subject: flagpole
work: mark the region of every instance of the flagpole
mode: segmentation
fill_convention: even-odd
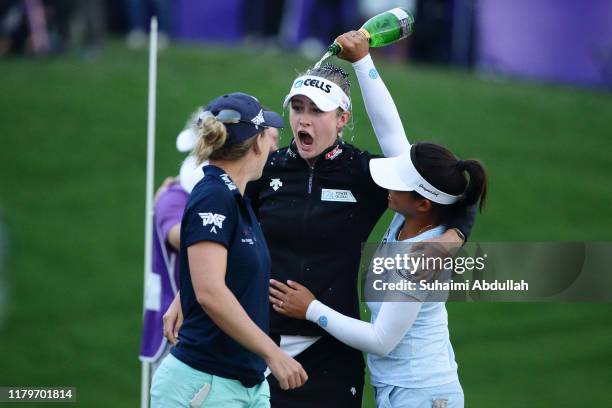
[[[153,227],[153,193],[155,146],[156,99],[157,67],[157,37],[158,27],[157,18],[152,16],[150,26],[149,63],[148,101],[147,142],[146,188],[145,231],[144,264],[143,303],[143,317],[145,309],[145,296],[147,277],[152,268],[152,249]],[[141,408],[148,408],[149,404],[150,362],[142,362],[141,373]]]

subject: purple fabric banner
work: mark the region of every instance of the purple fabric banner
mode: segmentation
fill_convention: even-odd
[[[481,70],[538,80],[606,87],[612,87],[612,0],[479,0],[477,13],[478,25],[478,65]]]
[[[224,42],[235,42],[240,41],[244,33],[243,14],[242,12],[244,0],[225,0],[221,1],[209,0],[175,0],[174,4],[175,28],[175,36],[180,39],[191,40],[202,40]]]
[[[147,277],[145,293],[145,310],[140,355],[141,361],[155,362],[159,359],[163,352],[166,344],[166,340],[163,335],[163,315],[168,308],[179,288],[179,262],[178,251],[168,244],[167,239],[169,232],[173,226],[180,223],[189,194],[183,190],[179,183],[174,183],[161,193],[155,205],[154,214],[154,229],[152,259],[152,271]]]

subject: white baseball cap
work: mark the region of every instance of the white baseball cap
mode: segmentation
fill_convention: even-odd
[[[286,108],[292,97],[296,95],[304,95],[311,99],[317,106],[321,110],[327,112],[340,108],[346,111],[350,111],[351,105],[350,99],[342,89],[336,84],[322,77],[309,75],[305,75],[297,78],[293,83],[290,92],[285,98],[283,106]]]
[[[434,202],[445,205],[452,204],[458,201],[462,195],[452,195],[444,192],[429,183],[417,170],[412,161],[411,152],[414,146],[409,150],[398,157],[373,159],[369,161],[370,172],[375,183],[380,186],[389,190],[398,191],[414,191],[426,198]]]

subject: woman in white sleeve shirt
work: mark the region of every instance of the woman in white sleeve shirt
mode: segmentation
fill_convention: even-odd
[[[269,297],[276,311],[289,317],[306,319],[313,322],[344,343],[367,353],[372,385],[375,387],[377,407],[405,407],[464,407],[464,396],[457,374],[457,366],[449,337],[447,314],[444,302],[432,301],[434,294],[418,290],[405,292],[414,301],[396,302],[367,302],[371,312],[371,324],[341,314],[317,300],[307,288],[294,281],[280,282],[273,279]],[[396,212],[383,241],[387,243],[423,241],[438,237],[443,234],[455,213],[478,203],[481,210],[486,198],[487,177],[483,166],[476,160],[459,160],[444,147],[431,143],[417,143],[401,156],[391,158],[371,159],[370,172],[376,184],[389,190],[389,208]]]

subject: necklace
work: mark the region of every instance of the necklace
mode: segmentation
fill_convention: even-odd
[[[433,224],[429,224],[424,227],[418,230],[415,236],[420,234],[425,231],[433,227]],[[400,230],[399,231],[396,238],[397,241],[403,241],[402,236],[404,224]]]

